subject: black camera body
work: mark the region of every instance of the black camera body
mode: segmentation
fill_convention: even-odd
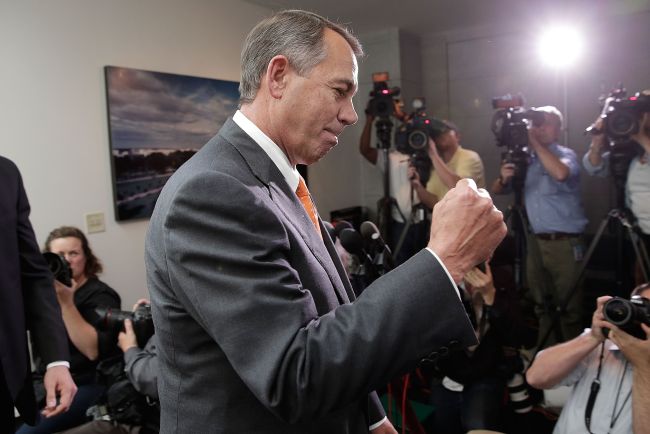
[[[604,122],[604,131],[607,136],[614,140],[627,140],[630,136],[639,132],[641,118],[643,113],[650,112],[650,96],[638,92],[633,96],[627,98],[625,89],[615,89],[607,99],[602,115]]]
[[[375,81],[374,84],[373,89],[370,93],[371,98],[368,103],[367,110],[369,115],[380,118],[387,118],[395,114],[395,99],[400,93],[400,88],[398,87],[389,88],[386,81]]]
[[[420,152],[428,153],[428,137],[434,139],[443,133],[449,130],[448,125],[436,118],[427,116],[425,111],[421,109],[412,114],[409,120],[401,125],[396,133],[395,140],[396,150],[404,154],[409,155]]]
[[[539,127],[544,123],[545,119],[544,112],[531,108],[527,110],[524,106],[524,98],[520,95],[513,96],[509,94],[501,97],[496,97],[492,99],[492,107],[497,110],[493,116],[492,125],[492,130],[497,140],[497,146],[504,146],[509,149],[522,148],[528,146],[528,128],[529,124]]]
[[[69,264],[63,256],[55,253],[49,252],[44,252],[43,256],[47,263],[50,270],[56,279],[68,287],[72,287],[72,272],[70,268]]]
[[[397,151],[411,157],[411,165],[415,167],[420,179],[421,185],[426,185],[430,177],[433,165],[428,153],[429,146],[428,141],[429,137],[434,139],[449,130],[449,126],[442,121],[436,118],[427,116],[425,109],[422,107],[414,112],[407,121],[400,125],[395,135],[395,146]]]
[[[129,319],[132,321],[133,327],[137,340],[138,346],[143,348],[149,339],[155,333],[150,304],[141,304],[132,312],[117,310],[108,307],[99,307],[95,309],[96,313],[100,316],[101,320],[100,324],[102,329],[113,332],[116,334],[124,330],[124,320]]]
[[[605,319],[627,333],[640,339],[646,339],[645,333],[641,327],[642,323],[650,326],[650,300],[637,295],[628,300],[619,297],[615,297],[607,301],[603,308],[603,312]]]
[[[524,99],[522,95],[508,95],[492,98],[492,107],[497,110],[494,114],[491,125],[491,129],[495,136],[497,146],[507,148],[502,154],[502,162],[514,164],[515,170],[513,180],[516,189],[523,187],[530,160],[528,132],[529,125],[540,126],[545,122],[544,112],[532,108],[527,110],[524,106]]]

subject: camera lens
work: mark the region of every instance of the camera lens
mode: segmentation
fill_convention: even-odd
[[[428,144],[428,137],[425,131],[419,130],[414,130],[409,134],[408,141],[409,145],[415,150],[425,149]]]
[[[604,306],[603,313],[606,320],[615,325],[619,326],[627,324],[630,320],[632,316],[632,308],[629,301],[622,299],[615,298],[609,300]]]
[[[626,136],[634,133],[636,122],[636,118],[630,114],[625,112],[619,112],[608,116],[608,125],[611,135],[616,136]]]

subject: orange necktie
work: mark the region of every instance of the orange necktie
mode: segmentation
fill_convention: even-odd
[[[296,193],[312,222],[319,236],[322,237],[318,221],[317,212],[308,189],[302,177],[299,178],[299,184],[297,188]]]

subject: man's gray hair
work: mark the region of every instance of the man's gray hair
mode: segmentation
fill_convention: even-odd
[[[265,19],[256,25],[248,35],[245,41],[241,56],[242,74],[239,90],[240,94],[240,104],[249,103],[253,101],[260,87],[261,79],[265,72],[271,59],[277,55],[283,55],[287,57],[290,64],[301,76],[308,74],[312,68],[324,60],[327,54],[323,40],[325,28],[328,28],[338,33],[347,41],[355,55],[360,58],[363,54],[362,46],[356,37],[349,31],[343,27],[317,14],[300,10],[286,10],[275,14]]]
[[[562,129],[563,125],[563,116],[559,109],[557,107],[553,106],[544,106],[540,107],[536,107],[535,110],[543,112],[556,117],[558,121],[559,125],[559,129]]]

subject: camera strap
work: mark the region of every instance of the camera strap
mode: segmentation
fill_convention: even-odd
[[[600,376],[603,362],[605,341],[603,341],[601,345],[601,350],[598,369],[596,378],[593,380],[585,411],[585,423],[587,430],[590,434],[593,434],[590,428],[591,421],[591,417],[596,398],[600,389]],[[609,432],[611,430],[621,414],[627,402],[630,399],[632,391],[630,387],[625,399],[622,403],[620,408],[616,411],[625,375],[628,366],[628,362],[626,359],[617,388],[616,397],[612,411]]]
[[[592,434],[590,427],[591,421],[591,417],[596,398],[600,389],[600,376],[602,367],[602,363],[604,355],[604,350],[605,340],[601,344],[601,349],[598,368],[596,378],[592,382],[588,399],[585,411],[585,425],[589,433]]]

